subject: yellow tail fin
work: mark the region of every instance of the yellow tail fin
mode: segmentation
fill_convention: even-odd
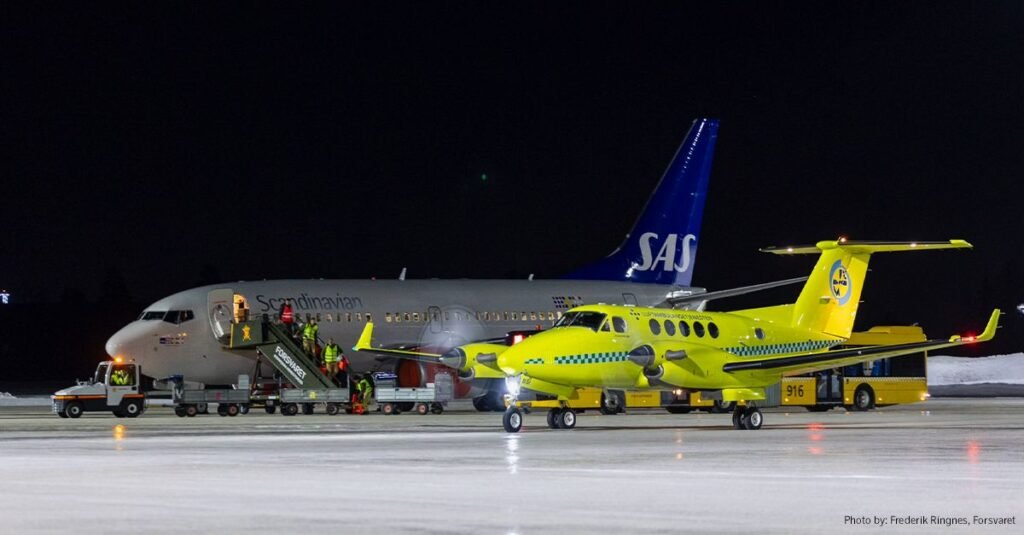
[[[842,240],[822,241],[813,246],[765,248],[761,251],[783,255],[820,253],[819,259],[792,309],[792,326],[847,339],[852,331],[870,257],[872,253],[964,248],[972,248],[965,240],[952,240],[945,242],[855,242]]]

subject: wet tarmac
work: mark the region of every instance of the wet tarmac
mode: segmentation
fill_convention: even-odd
[[[822,532],[1019,533],[1024,519],[1024,399],[944,399],[862,413],[767,410],[762,431],[733,431],[728,415],[673,415],[653,410],[615,416],[583,413],[575,430],[549,430],[540,411],[526,417],[526,429],[514,436],[500,429],[500,414],[453,412],[442,415],[286,416],[256,413],[229,419],[212,415],[182,420],[160,406],[133,420],[91,413],[78,420],[60,419],[38,407],[0,407],[0,533],[318,532],[547,533],[662,533],[666,532],[767,533]],[[978,524],[1013,516],[1011,525]]]

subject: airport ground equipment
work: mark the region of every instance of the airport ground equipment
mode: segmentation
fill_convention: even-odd
[[[433,382],[419,388],[397,387],[394,374],[378,374],[374,375],[375,383],[374,398],[384,415],[399,414],[404,406],[411,406],[418,414],[423,415],[430,413],[441,414],[453,396],[454,390],[451,376],[444,373],[438,373],[435,377]]]
[[[60,390],[51,396],[53,412],[63,418],[78,418],[85,412],[110,412],[119,417],[137,417],[145,411],[146,405],[145,394],[140,391],[141,377],[141,366],[134,363],[126,363],[115,360],[110,360],[99,363],[91,380],[77,382],[75,386]]]
[[[172,399],[175,414],[180,417],[193,417],[200,413],[200,407],[205,404],[214,403],[218,405],[218,415],[235,417],[241,413],[247,413],[251,401],[250,396],[251,392],[248,375],[240,375],[234,388],[222,389],[185,389],[183,380],[180,376],[173,378]]]

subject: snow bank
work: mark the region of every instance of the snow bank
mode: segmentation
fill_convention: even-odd
[[[1003,384],[1024,385],[1024,352],[1014,354],[972,358],[944,356],[933,356],[928,358],[928,384],[937,386],[956,385]]]
[[[49,406],[51,402],[48,396],[33,396],[17,397],[5,392],[0,392],[0,407],[23,406]]]

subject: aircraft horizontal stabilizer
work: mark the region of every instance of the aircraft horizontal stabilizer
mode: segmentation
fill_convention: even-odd
[[[353,346],[352,351],[373,353],[383,355],[394,356],[412,360],[416,360],[433,363],[439,363],[440,354],[416,351],[384,348],[376,348],[372,346],[373,322],[368,322],[355,346]]]
[[[955,335],[946,340],[936,340],[903,344],[843,349],[805,355],[780,356],[767,359],[735,361],[723,365],[723,371],[732,373],[736,372],[770,370],[774,372],[793,373],[807,373],[860,363],[866,361],[908,355],[941,348],[958,346],[988,341],[994,338],[1001,313],[1000,309],[994,309],[983,333],[977,336],[965,336]]]
[[[783,280],[717,291],[683,295],[671,295],[666,298],[666,303],[674,307],[684,304],[695,303],[703,303],[708,301],[752,293],[783,286],[805,282],[809,278],[806,276]]]

